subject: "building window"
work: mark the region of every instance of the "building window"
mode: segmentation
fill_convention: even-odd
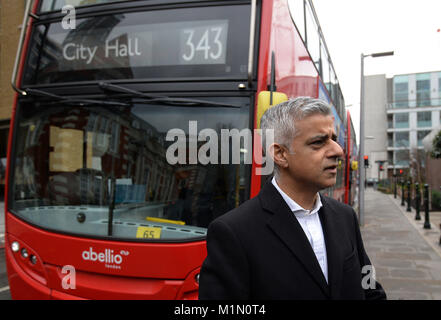
[[[395,133],[395,137],[394,146],[397,148],[401,148],[405,147],[408,148],[409,146],[409,132],[407,131],[405,132],[397,132]]]
[[[392,151],[388,151],[388,164],[393,166],[393,153]]]
[[[394,80],[394,97],[395,107],[407,107],[408,105],[408,76],[395,76],[393,82]]]
[[[425,106],[429,106],[431,105],[430,96],[430,74],[426,73],[428,74],[417,74],[416,77],[416,86],[417,92],[416,96],[417,100],[417,105],[418,107]]]
[[[409,128],[409,114],[407,113],[396,113],[394,116],[394,127],[397,128]]]
[[[413,168],[414,168],[419,171],[425,168],[425,160],[426,154],[425,156],[425,151],[421,149],[414,149],[410,154],[410,159],[412,163]],[[421,173],[424,175],[424,172]]]
[[[393,133],[389,133],[387,134],[388,140],[388,145],[386,146],[391,147],[393,147],[394,146]]]
[[[409,159],[410,159],[408,150],[399,150],[395,152],[395,165],[400,166],[409,166]]]
[[[417,127],[430,127],[432,126],[431,115],[431,111],[428,111],[424,112],[418,112],[417,115]]]
[[[392,128],[394,127],[393,124],[393,114],[388,114],[387,117],[387,124],[388,128]]]
[[[430,132],[432,131],[428,130],[417,131],[418,147],[423,146],[422,140],[429,134],[430,134]]]
[[[409,150],[397,150],[399,151],[395,151],[395,165],[398,166],[405,166],[405,167],[409,166]]]
[[[438,101],[434,101],[433,105],[441,105],[441,72],[439,72],[438,75],[438,94],[439,98]]]

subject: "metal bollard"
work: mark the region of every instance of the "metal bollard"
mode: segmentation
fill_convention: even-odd
[[[404,182],[405,181],[401,180],[401,195],[402,197],[401,206],[405,206],[404,197]]]
[[[415,220],[421,220],[420,211],[421,196],[420,192],[420,188],[418,183],[415,184],[416,201],[415,208],[416,206],[416,211]]]
[[[429,197],[428,184],[425,184],[424,187],[424,196],[425,214],[424,229],[431,229],[431,227],[429,219]]]
[[[405,211],[410,212],[411,212],[411,182],[409,181],[407,181],[407,210]]]
[[[394,176],[394,199],[398,198],[397,197],[397,178],[398,177]]]

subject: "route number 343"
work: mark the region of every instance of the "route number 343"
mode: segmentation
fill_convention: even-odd
[[[211,27],[209,28],[204,28],[202,31],[202,35],[200,35],[200,28],[196,29],[189,29],[183,30],[185,37],[185,46],[184,53],[182,57],[184,61],[189,62],[195,59],[212,60],[217,60],[222,56],[224,48],[223,44],[221,40],[221,36],[223,29],[222,27]]]

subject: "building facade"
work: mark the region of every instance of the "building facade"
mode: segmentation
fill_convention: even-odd
[[[3,163],[6,163],[7,142],[9,130],[9,125],[14,98],[15,93],[11,86],[11,79],[21,28],[26,1],[22,0],[0,0],[0,157]]]
[[[422,73],[397,75],[391,78],[381,75],[366,76],[365,80],[366,132],[366,153],[369,157],[370,165],[366,173],[367,179],[383,179],[393,176],[393,174],[402,172],[402,176],[409,174],[415,179],[421,180],[423,178],[426,159],[422,139],[441,124],[441,71]]]

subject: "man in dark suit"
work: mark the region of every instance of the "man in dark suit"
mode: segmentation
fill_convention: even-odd
[[[321,100],[301,97],[280,104],[267,110],[261,120],[263,146],[267,145],[265,130],[273,129],[274,139],[267,151],[275,163],[275,176],[268,181],[257,196],[212,222],[207,233],[207,257],[202,266],[200,277],[199,299],[386,299],[386,294],[374,277],[374,270],[364,248],[355,212],[352,208],[333,199],[319,194],[320,190],[333,186],[336,182],[338,159],[343,156],[343,150],[336,141],[334,121],[330,107]]]

